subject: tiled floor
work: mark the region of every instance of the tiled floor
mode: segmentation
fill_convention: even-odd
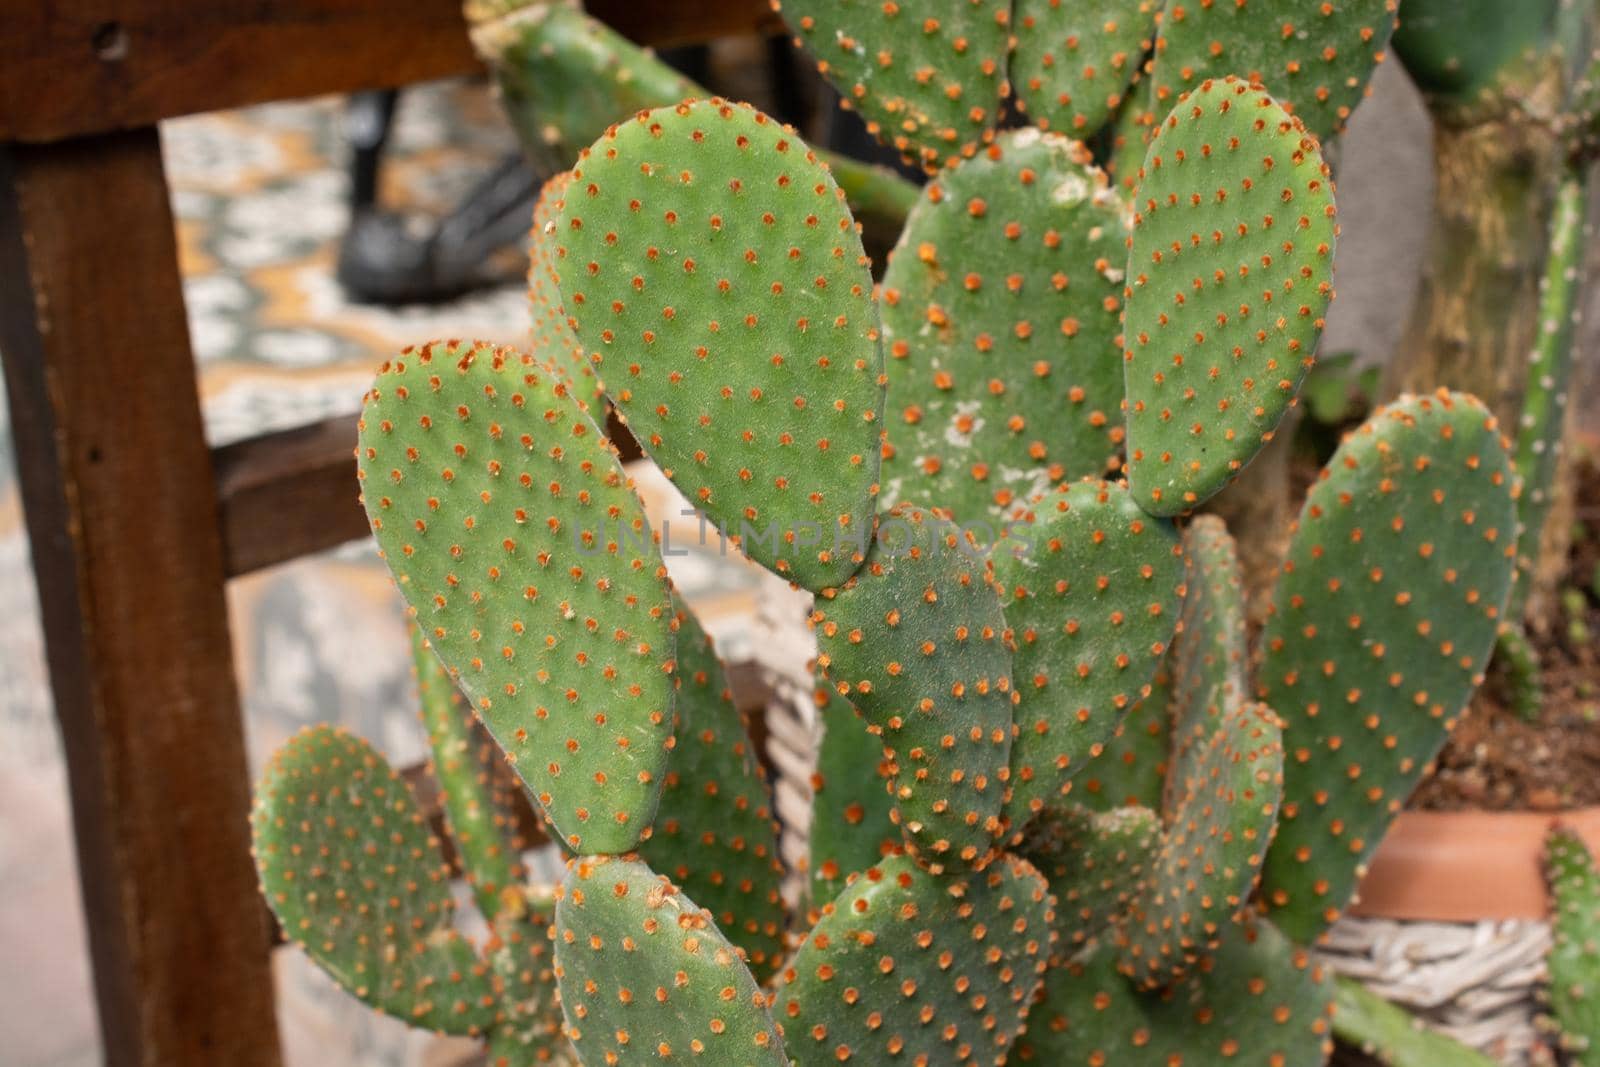
[[[323,99],[175,121],[163,129],[208,433],[214,443],[355,410],[375,363],[405,344],[447,334],[516,343],[526,329],[520,257],[508,257],[504,284],[442,306],[383,309],[350,305],[331,275],[346,216],[339,100]],[[0,902],[0,1034],[5,1035],[0,1061],[15,1067],[76,1067],[100,1062],[83,939],[60,749],[50,706],[35,599],[0,406]],[[229,605],[253,766],[305,722],[338,721],[367,736],[399,764],[420,759],[424,743],[413,713],[400,608],[385,571],[366,544],[356,544],[237,581],[229,588]],[[384,201],[426,213],[442,212],[512,142],[481,87],[457,84],[415,89],[404,98],[381,188]],[[292,1065],[438,1063],[435,1043],[365,1011],[291,951],[277,954],[285,1046]],[[674,572],[729,654],[736,654],[753,594],[753,573],[702,554],[673,560]],[[650,467],[640,484],[660,514],[676,513],[669,487]]]

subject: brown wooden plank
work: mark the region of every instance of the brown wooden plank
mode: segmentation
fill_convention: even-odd
[[[368,536],[370,526],[358,502],[353,455],[357,422],[353,413],[281,432],[262,435],[218,448],[213,455],[226,573],[234,577]],[[626,462],[639,457],[638,446],[625,428],[611,416],[606,430]]]
[[[25,511],[39,589],[52,685],[66,754],[77,847],[106,1064],[151,1067],[228,1064],[269,1067],[279,1062],[265,927],[248,847],[249,782],[226,617],[210,458],[204,442],[157,131],[148,128],[53,146],[0,147],[0,336]]]
[[[63,0],[0,0],[0,140],[48,141],[152,124],[165,118],[267,101],[406,84],[478,70],[458,0]],[[772,27],[772,16],[765,0],[591,0],[589,10],[628,35],[646,43],[662,44]]]

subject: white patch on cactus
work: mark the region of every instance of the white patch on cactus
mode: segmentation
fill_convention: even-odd
[[[1081,202],[1090,196],[1090,182],[1081,174],[1067,173],[1051,192],[1051,199],[1054,204],[1062,205]]]
[[[957,401],[955,412],[945,427],[943,436],[946,443],[955,448],[970,448],[974,436],[983,430],[986,420],[976,415],[982,408],[982,401],[976,400]],[[964,415],[972,418],[970,430],[964,433],[958,428],[958,421]]]

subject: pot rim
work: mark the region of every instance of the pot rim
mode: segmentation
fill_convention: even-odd
[[[1543,920],[1549,917],[1550,903],[1544,875],[1544,840],[1550,828],[1558,824],[1574,828],[1593,852],[1600,853],[1600,805],[1557,812],[1507,811],[1402,811],[1377,850],[1358,888],[1358,898],[1345,913],[1358,917],[1443,922],[1466,922],[1486,920]]]

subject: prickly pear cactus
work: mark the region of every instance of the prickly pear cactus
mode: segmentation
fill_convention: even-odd
[[[1156,813],[1144,807],[1122,807],[1100,812],[1070,804],[1048,807],[1029,824],[1018,851],[1042,872],[1056,897],[1058,952],[1070,953],[1105,932],[1126,913],[1151,872],[1160,838],[1160,820]]]
[[[1307,949],[1291,944],[1267,922],[1254,920],[1231,927],[1212,965],[1161,992],[1140,993],[1117,971],[1114,953],[1104,948],[1050,972],[1042,1001],[1032,1011],[1028,1031],[1015,1050],[1010,1062],[1053,1067],[1098,1067],[1125,1064],[1225,1064],[1246,1067],[1322,1067],[1332,1049],[1330,1022],[1332,988]]]
[[[879,325],[866,259],[842,194],[825,168],[793,131],[747,106],[712,100],[653,110],[608,131],[576,164],[557,227],[557,267],[566,307],[603,387],[644,449],[689,498],[754,559],[813,590],[840,583],[854,571],[871,532],[878,481],[882,377]]]
[[[1205,744],[1186,762],[1174,766],[1186,772],[1180,781],[1169,781],[1165,825],[1149,876],[1132,902],[1115,942],[1122,949],[1119,968],[1143,988],[1158,989],[1188,974],[1215,952],[1243,915],[1272,835],[1284,786],[1282,723],[1266,705],[1247,704],[1231,709],[1215,723]],[[1180,719],[1180,733],[1190,728]]]
[[[1007,1050],[1022,1028],[1045,971],[1053,939],[1051,897],[1045,881],[1029,863],[1005,854],[984,870],[947,878],[928,873],[908,856],[895,856],[864,873],[828,908],[784,970],[774,1005],[795,1067],[817,1067],[839,1063],[1004,1063]]]
[[[921,861],[936,871],[983,864],[1005,827],[1000,814],[1007,797],[1013,728],[1012,639],[984,552],[952,524],[920,509],[902,506],[888,513],[862,569],[840,588],[817,600],[812,620],[819,638],[819,665],[840,694],[859,710],[890,759],[895,818]]]
[[[639,856],[712,913],[719,928],[742,950],[757,977],[764,977],[776,967],[781,951],[785,916],[778,889],[784,873],[777,857],[777,835],[768,787],[721,663],[710,640],[686,605],[676,600],[678,693],[676,700],[675,743],[650,837],[639,846]]]
[[[303,730],[276,753],[257,790],[252,820],[255,856],[265,896],[288,938],[297,943],[341,986],[371,1006],[415,1025],[456,1034],[482,1034],[494,1026],[499,1012],[488,966],[452,927],[455,907],[449,888],[449,872],[406,784],[376,751],[359,739],[327,726]]]
[[[1114,114],[1137,79],[1147,51],[1151,48],[1160,3],[1156,0],[1110,0],[1089,4],[1065,0],[1016,0],[1013,16],[1017,41],[1011,63],[1011,76],[1021,107],[1038,127],[1081,139],[1096,133]]]
[[[783,1040],[768,1011],[767,999],[738,952],[701,908],[639,860],[601,855],[571,860],[556,903],[555,965],[569,1037],[585,1064],[655,1063],[664,1060],[696,1060],[738,1067],[788,1067]]]
[[[1395,26],[1398,0],[1248,0],[1244,2],[1170,3],[1161,20],[1151,81],[1154,111],[1162,114],[1183,94],[1209,79],[1232,74],[1260,83],[1301,120],[1312,135],[1324,141],[1342,131],[1355,106],[1362,100],[1374,68],[1382,60]]]
[[[1483,676],[1510,591],[1516,536],[1513,478],[1499,425],[1476,399],[1442,391],[1434,396],[1404,399],[1378,412],[1342,444],[1310,492],[1298,521],[1263,638],[1256,690],[1285,720],[1286,784],[1281,823],[1266,862],[1262,899],[1283,932],[1302,944],[1315,938],[1350,900],[1361,870]]]
[[[1574,1063],[1586,1067],[1600,1064],[1600,874],[1588,849],[1575,830],[1558,826],[1547,837],[1545,862],[1553,903],[1553,944],[1548,958],[1550,1005],[1562,1048],[1574,1056]]]
[[[850,702],[833,696],[830,683],[819,677],[817,688],[821,728],[816,767],[811,776],[812,816],[808,834],[811,905],[815,908],[833,900],[845,887],[849,877],[876,865],[901,845],[902,833],[893,821],[892,764],[884,755],[884,747],[879,735],[870,732]]]
[[[576,1064],[572,1047],[566,1037],[554,969],[554,954],[550,936],[554,917],[554,892],[548,887],[522,886],[502,897],[502,905],[491,926],[491,935],[483,950],[498,981],[504,1018],[488,1041],[488,1067],[516,1067],[547,1064],[572,1066]]]
[[[1332,182],[1314,136],[1263,91],[1232,77],[1204,82],[1173,107],[1156,131],[1140,173],[1129,250],[1124,338],[1129,482],[1140,505],[1155,515],[1173,515],[1195,507],[1227,484],[1272,436],[1311,364],[1330,299],[1335,226]]]
[[[1122,372],[1118,352],[1124,229],[1120,207],[1083,144],[1026,129],[1003,134],[985,151],[932,181],[913,210],[883,279],[882,314],[889,386],[888,441],[883,468],[886,501],[947,508],[964,524],[1000,525],[1028,498],[1062,481],[1103,474],[1121,442]]]
[[[1012,821],[1017,825],[1069,791],[1072,778],[1109,741],[1126,712],[1146,696],[1177,623],[1183,568],[1178,535],[1169,522],[1146,515],[1121,485],[1086,480],[1048,493],[1030,505],[1027,523],[1016,525],[991,553],[1008,623],[1015,632],[1018,736],[1012,750]]]
[[[490,729],[567,845],[580,852],[619,852],[632,847],[650,822],[661,787],[671,732],[674,634],[665,572],[640,503],[610,448],[563,378],[512,351],[480,344],[446,343],[411,349],[384,365],[366,399],[359,427],[358,476],[375,537],[423,633]]]
[[[820,72],[838,89],[844,105],[859,111],[873,134],[900,151],[907,162],[918,162],[930,170],[972,154],[991,137],[1002,99],[1009,93],[1006,71],[1012,4],[999,0],[968,0],[964,3],[931,5],[910,0],[771,0],[795,35],[795,43],[813,54]]]

